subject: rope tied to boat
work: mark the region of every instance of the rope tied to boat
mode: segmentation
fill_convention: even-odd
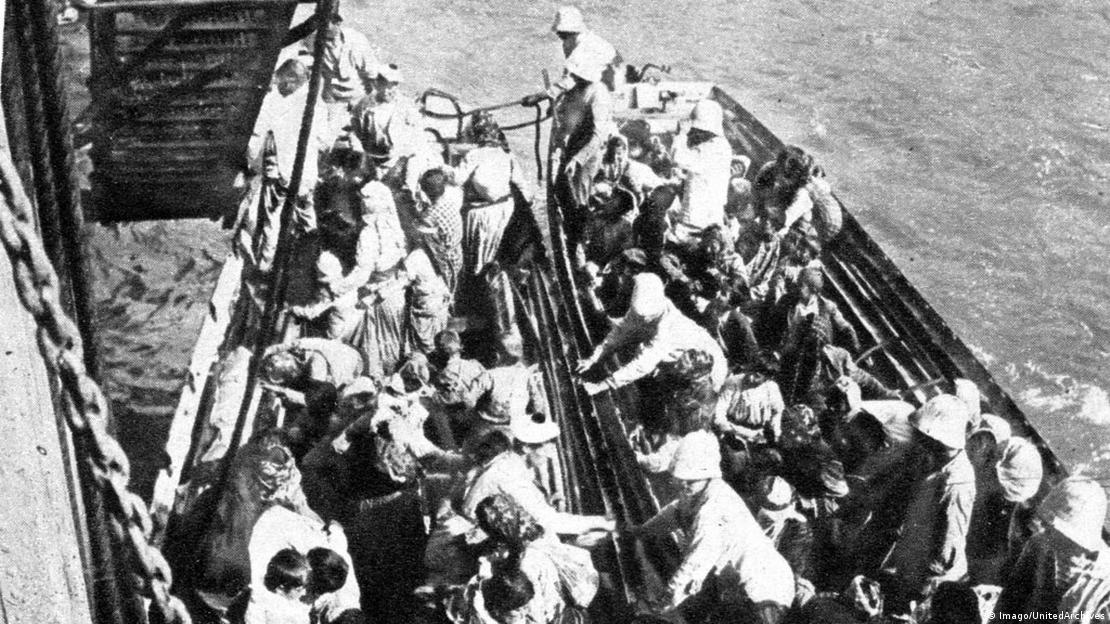
[[[108,405],[104,393],[85,368],[83,343],[76,324],[66,313],[62,305],[60,282],[33,222],[33,208],[20,179],[9,148],[5,145],[0,152],[0,193],[4,197],[0,209],[0,239],[11,262],[16,290],[23,306],[34,318],[40,350],[48,369],[59,377],[66,401],[65,420],[72,435],[78,461],[85,465],[103,499],[113,537],[124,546],[135,592],[151,601],[156,616],[167,624],[191,624],[191,619],[182,601],[170,593],[172,574],[164,555],[149,541],[153,527],[149,511],[141,498],[129,490],[130,463],[118,441],[107,431]]]

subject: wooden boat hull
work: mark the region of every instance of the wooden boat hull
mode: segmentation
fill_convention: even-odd
[[[546,215],[547,267],[533,270],[526,280],[514,285],[518,318],[530,354],[543,370],[551,412],[562,426],[561,448],[570,510],[586,513],[604,513],[630,524],[646,521],[669,496],[661,480],[653,480],[640,472],[627,434],[638,411],[638,398],[632,387],[591,397],[584,392],[573,371],[578,359],[592,352],[596,339],[582,310],[563,235],[562,214],[549,180],[546,207],[540,206],[536,214]],[[1049,480],[1061,478],[1067,471],[1003,389],[846,209],[843,230],[823,251],[830,293],[861,338],[862,348],[885,345],[871,355],[869,368],[888,385],[912,392],[918,403],[940,391],[930,380],[966,378],[978,385],[992,412],[1009,420],[1017,432],[1031,438],[1043,452]],[[182,478],[197,459],[197,445],[211,421],[213,385],[217,380],[219,346],[227,343],[230,309],[242,305],[237,264],[231,261],[226,268],[213,302],[213,313],[204,325],[167,448],[171,464],[160,476],[153,505],[166,520]],[[735,151],[750,156],[754,170],[775,156],[784,144],[736,101],[712,83],[661,83],[648,87],[633,86],[619,101],[626,107],[617,114],[618,122],[646,121],[654,133],[673,131],[676,120],[687,115],[694,102],[706,96],[717,100],[726,112],[726,134]],[[661,591],[663,579],[676,561],[674,548],[647,550],[635,542],[614,539],[608,572],[618,590],[620,604],[610,605],[613,622],[630,618],[637,604]],[[670,110],[652,112],[636,109],[637,104],[651,100],[652,89],[678,93],[670,102]],[[441,119],[436,122],[442,137],[452,135]]]

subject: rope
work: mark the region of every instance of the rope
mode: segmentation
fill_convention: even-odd
[[[59,279],[34,226],[32,205],[23,188],[7,144],[0,151],[0,193],[4,197],[0,209],[0,237],[11,262],[16,289],[23,306],[35,319],[40,350],[49,369],[58,375],[70,409],[65,410],[66,421],[74,440],[78,460],[85,465],[102,497],[110,529],[114,538],[123,544],[136,593],[150,600],[153,608],[162,621],[173,624],[191,624],[191,619],[183,603],[169,593],[173,575],[164,557],[149,541],[152,523],[147,507],[140,497],[128,490],[130,472],[129,461],[119,444],[106,430],[107,402],[102,391],[88,373],[85,365],[83,344],[76,325],[66,314],[62,306]]]
[[[534,103],[528,101],[531,96],[498,104],[474,108],[464,111],[455,95],[433,88],[428,88],[418,99],[421,105],[421,114],[432,119],[447,120],[459,120],[459,130],[460,135],[462,130],[462,120],[469,116],[484,112],[489,112],[519,106],[535,106],[538,113],[540,105],[545,98],[536,99]],[[427,101],[428,97],[436,97],[448,100],[455,109],[455,113],[443,113],[427,110]],[[545,115],[537,114],[537,119],[506,126],[500,126],[501,131],[510,131],[538,125],[552,117],[552,110],[550,107]]]

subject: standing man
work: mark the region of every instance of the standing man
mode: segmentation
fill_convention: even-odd
[[[611,91],[614,87],[615,69],[623,60],[612,44],[586,27],[581,10],[571,6],[565,6],[558,9],[552,30],[561,41],[563,54],[568,66],[573,61],[578,64],[584,61],[597,62],[602,65],[602,81]],[[553,86],[553,92],[549,94],[554,98],[573,87],[573,82],[567,74]]]
[[[721,106],[713,100],[702,100],[694,106],[689,123],[680,123],[678,135],[674,139],[673,161],[684,182],[681,207],[675,215],[670,237],[675,242],[685,245],[696,245],[703,230],[713,225],[724,225],[724,212],[731,175],[732,150],[724,135],[723,124],[723,112]]]
[[[955,396],[944,394],[932,398],[910,416],[910,423],[916,430],[918,453],[909,468],[919,478],[909,491],[895,492],[892,496],[904,497],[908,492],[909,500],[896,539],[880,570],[888,580],[882,584],[887,591],[889,613],[895,615],[909,613],[912,602],[919,602],[930,595],[943,581],[958,581],[967,574],[966,539],[976,492],[975,474],[964,448],[969,417],[966,405]]]
[[[274,75],[275,88],[267,94],[260,109],[248,147],[248,164],[253,171],[262,172],[262,149],[268,133],[272,133],[279,172],[287,185],[292,179],[292,171],[299,141],[300,130],[308,97],[308,70],[299,59],[289,58],[278,67]],[[318,152],[330,146],[328,137],[322,135],[326,111],[317,103],[316,113],[305,156],[304,165],[298,195],[303,198],[310,197],[315,188],[318,176]]]
[[[326,125],[328,136],[336,137],[348,122],[351,108],[371,91],[373,81],[377,74],[379,64],[377,51],[364,35],[350,28],[342,27],[343,18],[336,12],[331,15],[327,25],[321,32],[325,42],[321,68],[322,88],[321,97],[326,106],[327,114]],[[312,46],[306,42],[306,46],[300,53],[312,59]]]
[[[362,97],[352,109],[350,120],[352,143],[356,150],[361,149],[370,168],[370,179],[380,180],[395,191],[406,184],[399,166],[402,158],[412,155],[415,150],[416,135],[418,131],[418,112],[403,99],[398,97],[403,77],[399,68],[394,64],[380,66],[373,71],[372,93]],[[410,188],[417,189],[418,185],[415,179]]]
[[[681,492],[678,498],[641,526],[629,529],[635,536],[658,535],[677,530],[681,532],[682,561],[668,583],[666,592],[651,604],[652,611],[665,616],[678,612],[687,621],[728,621],[778,624],[795,598],[795,580],[791,568],[761,528],[742,499],[722,478],[718,440],[708,431],[696,431],[685,436],[679,443],[671,468],[672,477],[680,484]]]
[[[611,102],[608,89],[599,83],[603,65],[591,59],[568,59],[567,71],[574,85],[557,99],[555,106],[555,122],[552,135],[553,148],[561,151],[560,165],[561,169],[556,179],[556,192],[565,210],[564,216],[568,251],[572,252],[580,265],[584,264],[584,256],[579,249],[587,216],[586,212],[594,178],[600,169],[606,143],[612,128]]]

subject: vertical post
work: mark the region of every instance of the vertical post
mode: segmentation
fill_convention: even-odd
[[[222,491],[228,482],[233,458],[239,447],[246,427],[257,386],[258,375],[264,350],[272,341],[277,332],[288,284],[288,263],[291,255],[292,237],[292,218],[303,175],[305,159],[311,136],[315,110],[321,89],[321,68],[325,45],[322,30],[328,26],[330,16],[338,7],[338,0],[318,0],[315,15],[317,27],[313,53],[313,66],[310,74],[309,87],[298,140],[298,145],[287,195],[281,211],[279,238],[263,316],[248,369],[247,384],[227,453],[223,459],[219,479],[216,485],[218,491]]]

